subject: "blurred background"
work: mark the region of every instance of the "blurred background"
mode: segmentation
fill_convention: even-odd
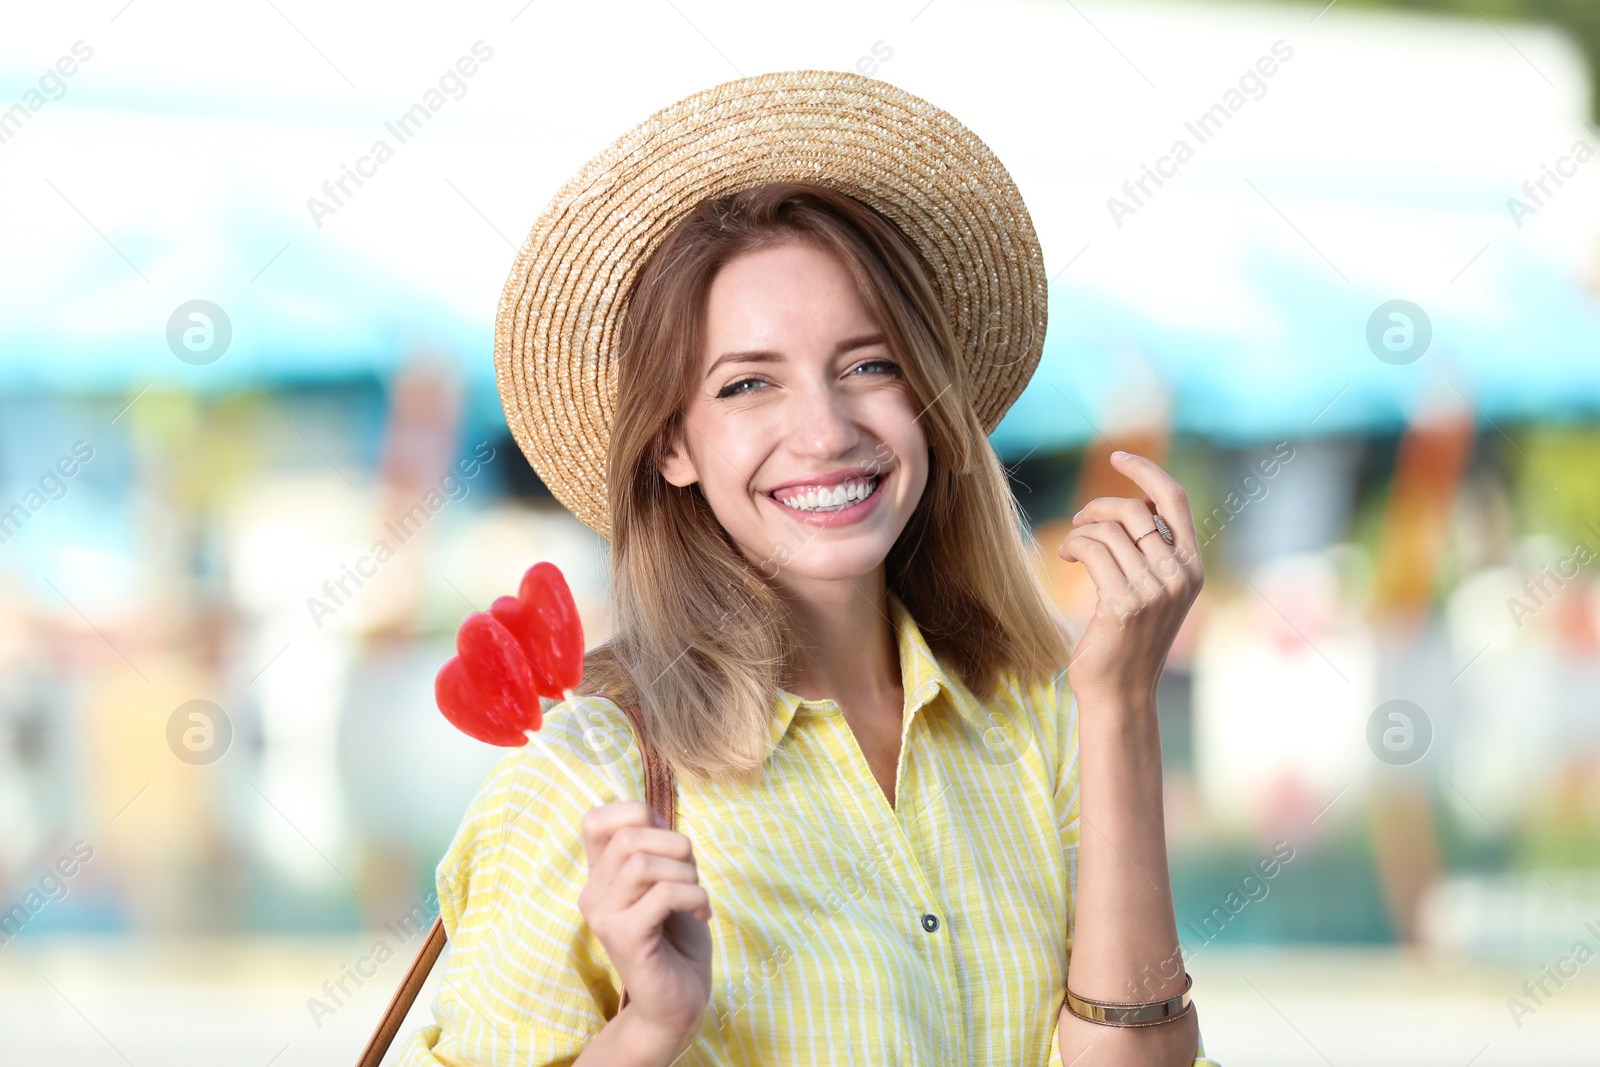
[[[1114,447],[1151,455],[1186,486],[1204,546],[1208,583],[1175,647],[1160,697],[1176,913],[1209,1051],[1225,1064],[1592,1064],[1600,995],[1600,276],[1600,10],[1589,0],[1435,0],[1429,3],[859,2],[764,8],[702,0],[566,5],[533,0],[437,5],[111,1],[9,8],[0,57],[0,1064],[328,1065],[353,1063],[434,915],[433,869],[497,751],[458,734],[435,710],[431,684],[460,624],[545,558],[569,577],[592,644],[608,636],[603,543],[547,494],[505,429],[491,358],[495,304],[515,250],[551,195],[584,161],[653,110],[713,83],[770,69],[845,68],[892,81],[951,111],[984,138],[1017,178],[1038,227],[1051,280],[1049,333],[1040,371],[994,435],[1062,606],[1086,621],[1093,587],[1055,554],[1075,509],[1098,494],[1138,495],[1106,462]],[[404,1029],[429,1022],[429,985]]]

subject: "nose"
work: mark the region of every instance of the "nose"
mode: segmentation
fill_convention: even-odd
[[[793,450],[798,454],[824,459],[845,455],[854,449],[862,437],[849,397],[830,380],[812,381],[801,392],[792,406],[789,436]]]

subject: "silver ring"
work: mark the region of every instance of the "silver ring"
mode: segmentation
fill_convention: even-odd
[[[1153,518],[1164,541],[1170,546],[1174,545],[1175,541],[1174,537],[1170,528],[1163,518],[1158,514],[1154,514]]]
[[[1156,524],[1155,528],[1134,539],[1135,544],[1145,536],[1155,533],[1159,533],[1165,543],[1170,547],[1175,543],[1169,526],[1159,514],[1153,514],[1153,520]]]

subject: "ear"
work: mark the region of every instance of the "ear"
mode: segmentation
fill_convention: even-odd
[[[683,443],[681,427],[663,446],[658,463],[658,468],[665,479],[670,483],[680,488],[685,487],[698,481],[698,472]]]

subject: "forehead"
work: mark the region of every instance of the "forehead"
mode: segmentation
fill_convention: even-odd
[[[742,254],[724,265],[712,280],[707,295],[705,331],[709,345],[741,338],[752,341],[764,340],[759,335],[784,334],[802,336],[856,329],[875,321],[848,268],[833,252],[803,241],[788,241]]]

